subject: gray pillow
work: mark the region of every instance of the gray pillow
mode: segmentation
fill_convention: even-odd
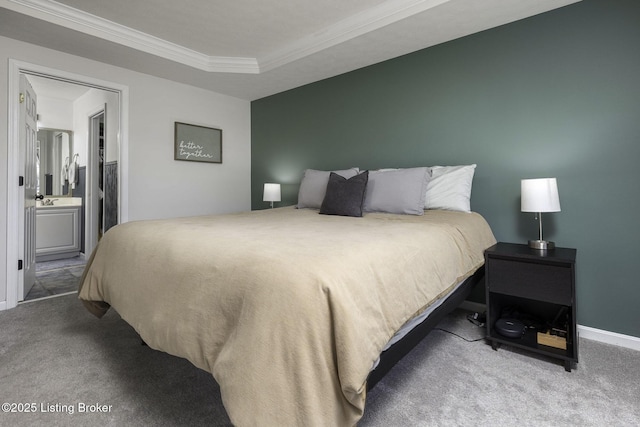
[[[362,217],[362,207],[366,190],[368,178],[368,170],[348,179],[347,179],[335,173],[331,172],[325,196],[320,209],[321,214]]]
[[[426,190],[430,175],[430,171],[426,166],[417,168],[397,169],[370,171],[363,208],[365,212],[381,212],[401,214],[423,215],[424,211]]]
[[[308,208],[319,209],[324,199],[331,171],[323,171],[310,169],[306,169],[299,190],[297,208]],[[359,172],[358,168],[350,168],[352,169],[333,171],[344,178],[349,178],[358,174]]]

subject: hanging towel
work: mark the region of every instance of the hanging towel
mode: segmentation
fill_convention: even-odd
[[[64,185],[65,180],[69,180],[69,171],[70,167],[69,160],[68,156],[65,160],[65,164],[62,166],[61,175],[61,181]]]
[[[74,159],[72,163],[69,167],[68,174],[68,176],[69,186],[70,184],[72,189],[75,189],[78,182],[79,172],[79,166],[74,156]]]

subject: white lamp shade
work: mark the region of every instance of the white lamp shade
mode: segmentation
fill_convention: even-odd
[[[540,179],[525,179],[521,180],[521,212],[557,212],[561,211],[557,183],[556,178],[542,178]]]
[[[273,202],[277,202],[281,201],[281,188],[280,184],[274,183],[265,183],[263,193],[263,201]]]

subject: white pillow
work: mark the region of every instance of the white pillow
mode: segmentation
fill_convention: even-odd
[[[475,172],[476,164],[471,165],[453,166],[435,166],[431,167],[431,177],[427,185],[425,204],[425,209],[438,209],[470,212],[470,201],[473,177]]]
[[[401,214],[423,215],[424,211],[426,190],[429,177],[429,169],[425,167],[397,169],[385,169],[369,172],[369,179],[367,185],[363,209],[366,212],[383,212]]]
[[[297,208],[307,208],[320,209],[325,196],[328,182],[331,171],[325,171],[306,169],[299,190]],[[359,168],[351,168],[346,170],[332,171],[348,179],[359,174]]]

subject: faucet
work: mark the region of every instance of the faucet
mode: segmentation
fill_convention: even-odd
[[[53,206],[54,204],[53,202],[59,199],[47,199],[42,202],[43,207],[44,206]]]

